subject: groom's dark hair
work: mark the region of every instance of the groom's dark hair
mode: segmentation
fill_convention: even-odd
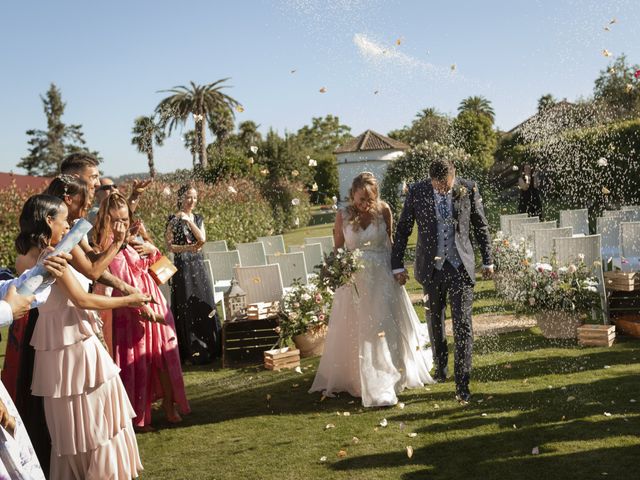
[[[438,158],[433,161],[430,165],[429,170],[429,175],[431,179],[438,180],[445,180],[455,172],[455,168],[451,160],[446,159],[442,158]]]

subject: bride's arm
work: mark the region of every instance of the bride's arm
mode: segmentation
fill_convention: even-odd
[[[334,243],[334,250],[344,247],[345,240],[343,230],[343,224],[342,211],[339,209],[336,213],[336,218],[333,231]]]
[[[391,244],[393,244],[392,234],[393,230],[393,223],[392,214],[391,210],[389,206],[386,202],[381,202],[382,215],[385,221],[387,233]]]

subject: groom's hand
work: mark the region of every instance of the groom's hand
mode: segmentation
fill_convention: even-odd
[[[408,272],[405,270],[402,271],[394,274],[394,278],[401,286],[405,285],[409,278]]]

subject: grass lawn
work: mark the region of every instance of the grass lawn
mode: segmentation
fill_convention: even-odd
[[[193,411],[179,427],[169,427],[157,411],[154,418],[159,431],[137,436],[145,469],[142,479],[304,479],[327,478],[350,479],[480,479],[601,478],[605,473],[611,478],[630,478],[640,454],[640,404],[639,375],[640,341],[622,341],[610,348],[580,348],[572,341],[549,341],[532,331],[482,338],[476,342],[471,404],[461,408],[453,398],[453,381],[406,392],[400,396],[406,407],[364,409],[348,395],[322,400],[319,394],[307,394],[319,359],[303,359],[303,374],[290,371],[274,373],[258,369],[189,368],[184,375]],[[413,447],[413,458],[407,457],[406,446]],[[386,429],[378,425],[384,418],[389,422]],[[342,450],[347,454],[342,459],[337,454]],[[537,446],[539,455],[531,454]]]

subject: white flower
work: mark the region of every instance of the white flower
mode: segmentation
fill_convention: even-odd
[[[309,159],[308,164],[309,167],[316,167],[317,165],[317,161],[313,159]]]
[[[520,168],[516,165],[513,165],[512,167],[512,171],[518,171],[519,169]]]
[[[567,268],[569,267],[561,267],[558,269],[558,273],[560,274],[564,274],[567,273],[569,269]]]
[[[551,271],[554,269],[553,268],[550,264],[546,263],[536,263],[535,265],[535,269],[539,271]]]
[[[583,253],[579,253],[577,257],[581,262],[584,262],[585,258],[585,255]]]
[[[289,315],[290,319],[292,320],[296,320],[298,317],[298,313],[296,312],[291,312]]]
[[[297,198],[295,198],[291,200],[291,202],[293,206],[297,206],[300,205],[300,200]]]
[[[311,296],[307,293],[303,293],[301,296],[301,298],[303,301],[307,301],[311,300]]]
[[[258,150],[258,147],[256,146],[251,146],[250,149],[253,154],[257,154]]]

